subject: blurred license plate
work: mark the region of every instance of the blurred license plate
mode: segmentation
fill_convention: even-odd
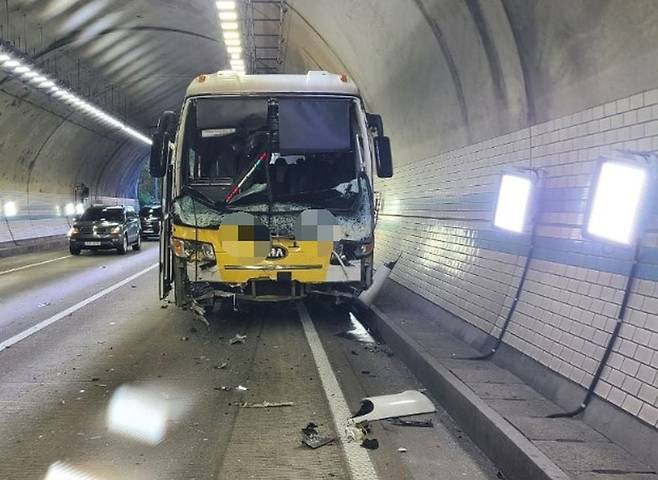
[[[84,246],[100,246],[101,244],[101,242],[99,241],[87,241],[83,243],[86,245]]]

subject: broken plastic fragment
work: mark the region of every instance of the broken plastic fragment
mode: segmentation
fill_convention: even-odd
[[[364,439],[362,443],[361,444],[362,447],[371,450],[375,450],[379,448],[379,443],[377,439]]]
[[[261,403],[245,403],[241,404],[242,408],[265,408],[288,407],[295,406],[295,402],[269,402],[265,401]]]
[[[403,447],[401,447],[396,450],[401,453],[406,453],[407,451],[407,449]]]
[[[420,420],[405,420],[398,418],[392,418],[388,420],[392,424],[397,426],[416,427],[424,427],[431,428],[433,427],[433,423],[432,419]]]
[[[236,334],[234,337],[229,340],[229,344],[231,345],[236,344],[244,344],[246,340],[247,336],[248,335],[244,335]]]
[[[368,308],[370,307],[381,290],[396,264],[400,260],[401,255],[396,260],[382,265],[377,268],[373,277],[371,286],[360,294],[358,298],[361,304]]]
[[[241,385],[237,385],[235,388],[235,390],[242,391],[247,391],[248,389],[248,388]]]
[[[368,431],[364,426],[360,425],[348,425],[346,428],[346,434],[348,441],[353,442],[361,442],[367,437]]]
[[[436,411],[435,407],[432,403],[425,395],[418,391],[413,390],[409,390],[397,394],[368,397],[362,399],[360,409],[352,418],[348,420],[348,425],[353,425],[369,421],[374,421],[388,418],[431,413]]]
[[[306,427],[301,429],[303,434],[302,443],[313,449],[315,449],[328,444],[334,441],[335,439],[328,435],[318,432],[318,426],[311,421]]]

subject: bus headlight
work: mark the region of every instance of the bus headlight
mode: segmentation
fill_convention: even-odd
[[[190,241],[176,238],[172,238],[171,243],[173,254],[180,258],[184,258],[189,261],[196,262],[213,262],[216,260],[214,249],[212,244],[204,242]]]
[[[355,258],[360,259],[370,256],[373,252],[374,248],[374,242],[370,242],[372,243],[367,243],[359,245],[359,246],[354,249],[354,254]]]

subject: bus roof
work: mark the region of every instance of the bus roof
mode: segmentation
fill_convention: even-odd
[[[194,79],[187,90],[186,97],[191,97],[203,95],[242,95],[278,93],[297,93],[359,96],[358,87],[344,75],[338,75],[323,71],[311,71],[304,75],[273,74],[269,75],[245,75],[230,71],[220,71],[214,74],[200,75]]]

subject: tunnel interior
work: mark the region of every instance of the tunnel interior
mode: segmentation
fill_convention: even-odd
[[[522,275],[530,238],[497,231],[492,223],[501,173],[512,166],[543,170],[543,195],[537,216],[533,259],[504,343],[572,385],[588,388],[621,304],[620,294],[634,260],[632,249],[583,236],[583,227],[594,173],[600,156],[621,151],[655,152],[658,148],[658,12],[655,0],[331,0],[289,0],[285,3],[284,44],[279,73],[304,73],[314,69],[347,74],[357,84],[368,110],[382,115],[393,146],[395,177],[376,181],[375,188],[382,200],[377,229],[377,261],[386,263],[403,255],[391,279],[455,316],[464,326],[494,337],[499,335]],[[219,32],[215,2],[166,0],[10,0],[0,6],[0,34],[3,44],[20,51],[55,78],[150,136],[162,111],[180,109],[187,85],[195,76],[229,68],[226,48]],[[95,122],[16,78],[16,74],[0,69],[0,204],[15,203],[18,214],[4,217],[0,227],[0,243],[65,234],[70,220],[62,210],[75,199],[75,186],[88,185],[93,203],[135,203],[138,177],[149,157],[149,146]],[[631,422],[619,436],[655,466],[654,447],[642,444],[658,423],[658,222],[654,206],[641,239],[636,282],[632,290],[627,321],[595,393],[649,433],[633,438]]]

